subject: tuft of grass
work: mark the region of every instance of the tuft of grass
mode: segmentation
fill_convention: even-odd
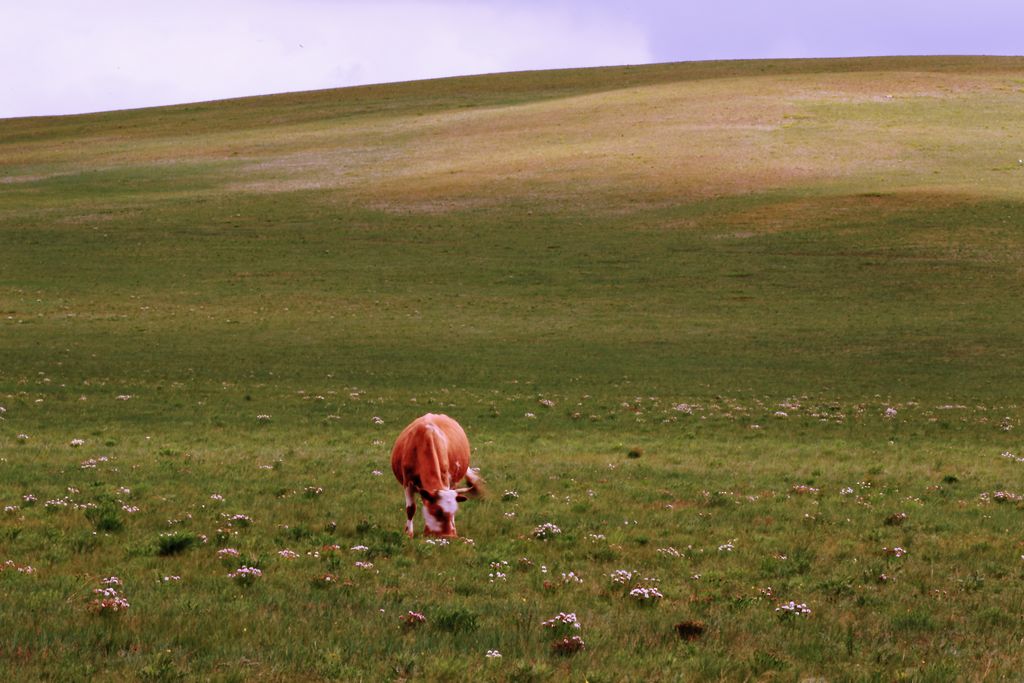
[[[97,532],[115,532],[124,529],[124,520],[120,502],[109,496],[104,496],[97,499],[94,507],[87,508],[84,513],[87,520],[92,524]]]
[[[478,614],[464,608],[456,607],[439,610],[432,618],[432,622],[437,628],[454,634],[465,633],[472,633],[478,629]]]
[[[161,556],[177,555],[200,544],[200,539],[195,533],[182,530],[176,530],[174,531],[162,533],[157,539],[156,546],[156,553]]]

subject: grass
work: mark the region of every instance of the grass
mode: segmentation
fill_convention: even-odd
[[[0,594],[3,600],[0,669],[9,680],[445,680],[468,675],[487,680],[985,679],[1016,676],[1021,604],[1020,490],[1019,355],[1023,60],[1002,58],[904,58],[686,64],[490,76],[307,93],[109,114],[0,121],[0,505]],[[442,546],[403,538],[402,496],[387,467],[388,451],[401,426],[426,411],[447,412],[465,425],[493,496],[463,504],[457,523],[465,541]],[[584,650],[560,655],[542,622],[564,611],[577,614]],[[111,614],[92,605],[110,575],[131,607]],[[664,595],[647,605],[628,595],[639,584]],[[789,600],[810,606],[810,617],[777,612]],[[693,641],[679,638],[684,621],[705,626]],[[261,569],[258,578],[228,578],[242,565]],[[616,569],[639,572],[623,586],[610,579]],[[561,530],[543,541],[533,535],[545,523]],[[410,610],[425,615],[419,626],[401,620]]]

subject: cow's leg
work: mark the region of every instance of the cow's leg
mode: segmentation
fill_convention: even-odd
[[[406,533],[410,538],[414,538],[414,518],[416,510],[413,487],[406,485],[404,489],[406,508],[407,521],[406,526]]]

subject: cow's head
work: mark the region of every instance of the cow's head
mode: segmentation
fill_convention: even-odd
[[[462,489],[441,489],[433,492],[424,490],[420,491],[423,502],[423,513],[425,524],[424,534],[428,536],[443,537],[456,537],[455,518],[458,507],[458,503],[466,500]]]

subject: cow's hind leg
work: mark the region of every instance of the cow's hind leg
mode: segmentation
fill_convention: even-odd
[[[404,489],[406,508],[407,521],[405,530],[407,535],[412,539],[414,536],[414,519],[416,508],[413,487],[406,485]]]

